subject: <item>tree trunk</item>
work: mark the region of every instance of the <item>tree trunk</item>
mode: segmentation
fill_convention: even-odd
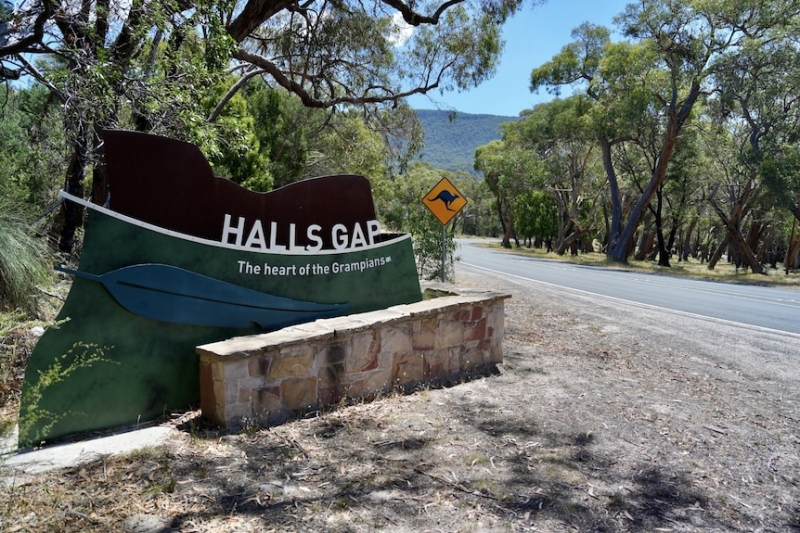
[[[721,257],[723,252],[726,248],[728,246],[729,240],[728,236],[726,235],[715,250],[709,260],[707,267],[708,270],[714,270],[716,265]]]
[[[88,157],[87,134],[85,125],[80,124],[78,128],[77,137],[73,145],[73,154],[67,172],[65,183],[65,191],[81,199],[84,194],[84,181]],[[84,207],[73,202],[67,201],[63,205],[62,210],[64,221],[59,242],[59,251],[69,254],[73,251],[75,231],[83,225]]]
[[[502,224],[505,232],[504,237],[502,242],[502,246],[506,248],[511,248],[511,238],[515,235],[514,231],[513,220],[513,216],[509,215],[507,223]]]
[[[681,258],[683,261],[687,261],[690,254],[694,255],[692,251],[692,236],[694,232],[697,221],[697,216],[691,220],[691,221],[684,237],[682,247],[681,254]]]
[[[752,249],[745,240],[738,229],[734,227],[728,230],[734,234],[732,236],[743,257],[742,258],[750,267],[753,273],[758,274],[765,274],[763,266],[761,265]]]
[[[669,257],[669,253],[667,249],[664,236],[662,212],[663,208],[663,185],[657,189],[656,195],[657,197],[657,203],[655,211],[655,223],[658,248],[658,257],[659,255],[658,266],[670,267]]]
[[[503,209],[501,201],[498,196],[497,202],[498,210],[498,215],[502,230],[503,234],[502,246],[506,248],[510,248],[510,243],[509,232],[507,228],[503,214]]]
[[[642,261],[646,259],[649,253],[653,250],[654,244],[656,240],[656,236],[654,232],[650,231],[643,231],[641,237],[636,254],[633,258],[638,261]]]
[[[622,230],[622,199],[617,178],[615,171],[611,152],[612,144],[610,140],[602,135],[599,140],[600,144],[603,164],[607,179],[608,180],[611,206],[611,223],[608,227],[608,219],[606,215],[606,221],[608,228],[606,239],[607,250],[609,251],[616,245],[618,237]]]
[[[663,183],[666,177],[667,168],[675,148],[678,137],[700,93],[700,83],[697,79],[692,82],[690,91],[679,110],[672,110],[669,115],[669,120],[663,145],[649,183],[639,200],[629,215],[628,220],[618,237],[614,239],[609,247],[609,258],[614,261],[622,263],[626,262],[629,255],[627,245],[640,223],[642,217],[653,196]]]
[[[798,268],[798,264],[800,261],[800,238],[796,234],[796,224],[794,224],[789,244],[784,262],[785,272],[788,276],[790,269]]]
[[[747,233],[747,237],[746,242],[749,248],[753,251],[757,261],[761,264],[763,261],[763,254],[756,254],[754,251],[758,249],[758,245],[762,238],[765,228],[763,224],[759,221],[754,219],[753,220]]]
[[[728,218],[715,201],[712,196],[709,201],[714,209],[725,225],[726,230],[729,242],[741,252],[744,260],[755,274],[763,274],[764,270],[750,247],[743,237],[738,226],[742,210],[737,208],[735,216]],[[709,267],[711,270],[711,263]]]
[[[584,232],[583,232],[576,228],[567,235],[563,240],[563,241],[556,250],[557,255],[564,255],[569,247],[572,255],[577,255],[577,250],[576,246],[577,240],[581,238]]]

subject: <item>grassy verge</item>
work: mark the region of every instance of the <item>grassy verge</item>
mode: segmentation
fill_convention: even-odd
[[[20,309],[0,309],[0,437],[12,430],[17,423],[22,386],[28,361],[38,339],[46,327],[51,326],[68,289],[68,285],[65,284],[49,288],[54,291],[54,295],[41,299],[39,308],[40,318],[35,318]]]
[[[615,263],[608,260],[605,254],[599,253],[587,253],[574,256],[567,254],[560,256],[554,253],[548,253],[543,249],[523,247],[507,249],[502,247],[499,242],[483,241],[478,245],[497,251],[542,259],[581,265],[635,271],[646,273],[713,281],[787,287],[800,289],[800,271],[790,271],[787,275],[781,265],[775,269],[767,268],[766,275],[754,274],[748,269],[738,269],[732,264],[722,261],[717,264],[714,270],[709,270],[707,264],[694,259],[680,262],[673,260],[671,268],[658,266],[656,262],[631,260],[626,264]]]
[[[24,338],[33,325],[25,314],[19,311],[13,311],[0,313],[0,437],[11,431],[16,423],[19,400],[23,377],[29,354]]]

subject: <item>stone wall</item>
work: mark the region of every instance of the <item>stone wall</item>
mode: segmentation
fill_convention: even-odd
[[[423,283],[426,295],[439,295],[413,304],[401,305],[382,310],[307,323],[260,335],[235,338],[199,347],[201,403],[203,416],[232,430],[240,429],[247,421],[269,425],[280,423],[294,416],[348,399],[370,398],[380,393],[421,384],[457,380],[471,373],[485,372],[503,360],[504,301],[508,294],[459,288],[451,285]]]

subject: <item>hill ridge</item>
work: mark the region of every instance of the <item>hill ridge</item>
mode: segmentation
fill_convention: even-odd
[[[416,111],[425,133],[425,146],[417,159],[428,163],[436,168],[452,172],[461,171],[477,174],[473,167],[475,149],[493,140],[499,140],[502,136],[500,124],[518,120],[519,117],[485,114],[477,114],[441,110],[417,109]]]

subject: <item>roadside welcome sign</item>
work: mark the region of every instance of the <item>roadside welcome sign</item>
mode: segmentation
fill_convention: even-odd
[[[157,136],[123,131],[104,132],[106,169],[111,193],[104,207],[65,193],[61,196],[87,207],[85,237],[78,268],[56,267],[75,279],[58,319],[59,325],[48,330],[39,341],[27,367],[20,416],[20,448],[69,434],[133,424],[160,416],[168,409],[185,409],[199,402],[198,345],[324,318],[379,309],[422,299],[410,235],[384,233],[376,217],[369,181],[362,176],[344,175],[309,179],[268,193],[255,193],[216,176],[197,146]],[[43,376],[60,376],[55,381]]]
[[[422,202],[434,215],[438,219],[441,224],[445,225],[450,222],[455,215],[467,204],[467,200],[463,196],[450,181],[448,178],[444,177],[423,197]]]

